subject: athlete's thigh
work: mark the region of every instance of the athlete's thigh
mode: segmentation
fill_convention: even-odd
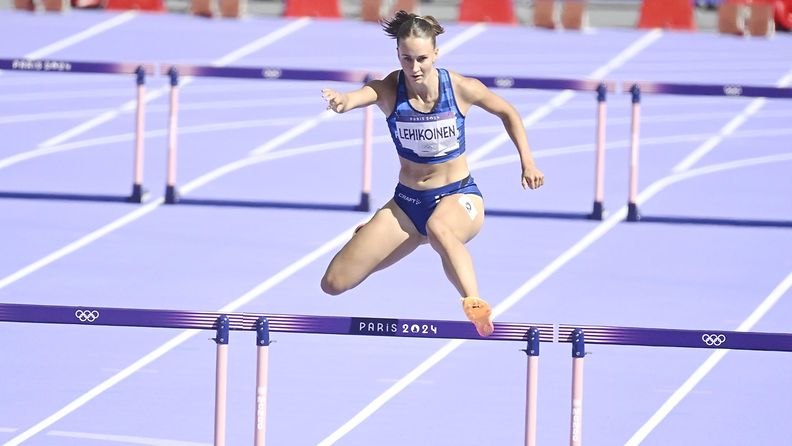
[[[484,204],[481,196],[473,194],[454,194],[442,198],[436,208],[429,220],[428,226],[438,222],[444,227],[449,228],[458,239],[466,242],[473,238],[479,231],[483,225],[484,217]]]
[[[373,272],[391,265],[411,252],[426,240],[415,228],[411,221],[391,199],[387,204],[377,211],[370,221],[365,224],[342,249],[333,260],[331,268],[335,267],[340,268],[348,274],[364,278]]]

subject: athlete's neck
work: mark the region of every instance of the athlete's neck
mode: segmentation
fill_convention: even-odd
[[[405,76],[405,82],[407,89],[408,97],[413,98],[418,98],[425,102],[434,102],[439,96],[439,77],[437,69],[432,69],[427,75],[426,77],[419,82],[409,76],[410,75]]]

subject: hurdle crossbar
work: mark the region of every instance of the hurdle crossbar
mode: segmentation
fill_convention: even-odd
[[[62,306],[0,303],[0,322],[12,322],[216,330],[217,349],[215,405],[215,446],[225,446],[228,341],[231,330],[256,331],[257,353],[254,446],[264,446],[265,439],[268,361],[271,332],[425,338],[528,342],[525,351],[528,357],[526,383],[525,446],[536,445],[536,423],[539,342],[564,342],[572,344],[572,379],[570,425],[570,446],[582,445],[583,401],[583,362],[585,358],[585,344],[605,344],[792,352],[792,333],[757,333],[714,330],[688,330],[559,324],[533,324],[497,322],[491,336],[483,338],[477,334],[473,325],[466,321],[428,320],[420,319],[298,315],[281,314],[233,313],[78,306]]]
[[[792,98],[792,88],[785,87],[759,86],[736,84],[695,84],[665,83],[642,81],[626,81],[622,83],[624,91],[629,91],[635,86],[639,87],[643,93],[650,94],[682,95],[703,96],[715,96],[765,98]]]
[[[132,192],[126,201],[140,203],[146,199],[146,193],[143,187],[144,130],[145,90],[145,77],[156,73],[154,64],[74,61],[47,59],[35,59],[17,58],[15,59],[0,59],[0,70],[24,72],[73,73],[106,74],[135,74],[137,87],[136,104],[135,141],[133,170],[133,181]]]
[[[747,332],[735,331],[603,326],[571,324],[494,322],[495,330],[491,336],[483,338],[478,335],[474,326],[467,321],[458,321],[394,318],[331,316],[254,313],[232,313],[78,306],[64,306],[2,303],[0,307],[0,322],[14,322],[191,329],[216,330],[218,317],[228,316],[230,330],[256,331],[256,321],[262,317],[268,319],[270,332],[291,333],[348,335],[498,341],[525,341],[529,339],[529,330],[533,327],[541,330],[541,342],[573,342],[572,333],[575,329],[585,330],[587,344],[602,344],[665,347],[698,348],[792,352],[792,333]]]

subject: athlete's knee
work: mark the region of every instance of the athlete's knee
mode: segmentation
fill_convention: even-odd
[[[449,225],[441,219],[431,218],[427,221],[426,228],[427,236],[431,244],[441,243],[442,244],[447,242],[449,238],[453,237],[453,233]]]
[[[352,288],[350,282],[343,277],[343,275],[329,271],[327,271],[321,280],[320,284],[321,288],[326,294],[333,295],[338,295]]]

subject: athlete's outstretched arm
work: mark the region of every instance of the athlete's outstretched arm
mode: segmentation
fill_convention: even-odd
[[[507,101],[490,90],[482,83],[478,79],[462,77],[460,81],[460,92],[465,100],[472,105],[478,106],[501,119],[508,134],[518,151],[521,160],[522,172],[522,186],[534,189],[540,187],[544,182],[544,175],[536,166],[531,153],[524,125],[518,111]]]
[[[395,95],[395,80],[398,72],[394,72],[381,80],[373,80],[366,83],[362,88],[348,92],[341,92],[328,88],[322,89],[322,96],[328,102],[327,109],[332,110],[338,113],[343,113],[354,109],[376,104],[384,111],[389,110],[385,113],[389,113],[392,108]]]
[[[332,110],[338,113],[343,113],[361,107],[365,107],[376,103],[378,98],[376,90],[370,84],[378,81],[372,81],[361,88],[350,92],[341,92],[327,88],[321,90],[323,98],[328,102],[327,109]]]

